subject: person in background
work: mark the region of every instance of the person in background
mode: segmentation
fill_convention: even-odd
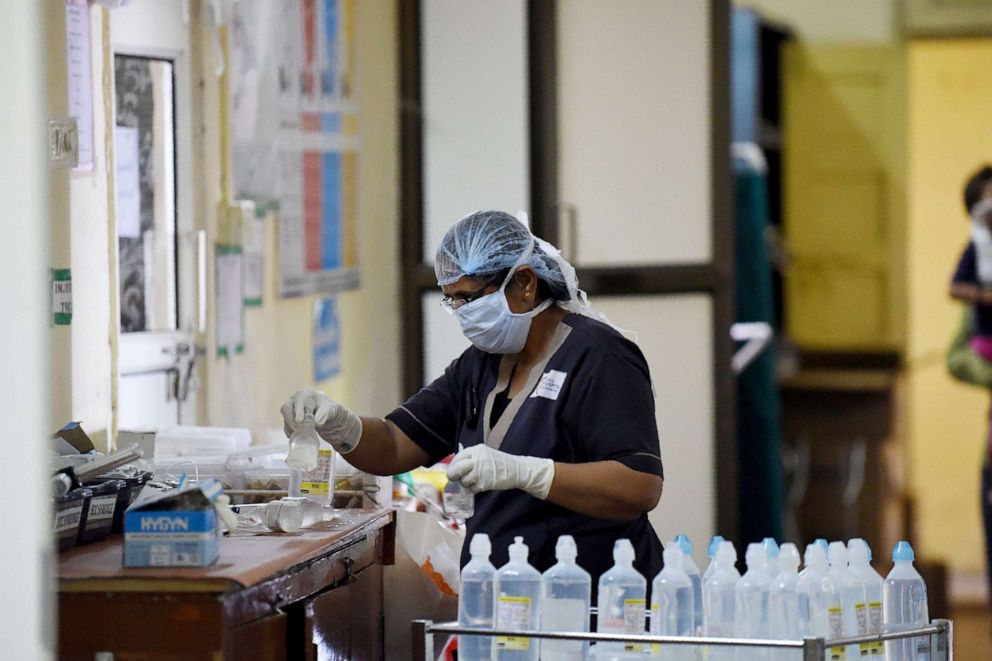
[[[992,389],[992,382],[977,383],[982,380],[987,380],[988,364],[992,363],[992,165],[985,164],[966,181],[963,193],[965,208],[971,219],[971,238],[960,258],[950,286],[950,296],[971,306],[969,344],[972,352],[987,365],[973,365],[968,372],[981,378],[970,377],[969,382]],[[985,534],[988,590],[992,599],[992,406],[990,406],[990,418],[986,438],[986,446],[981,474],[981,509]]]
[[[467,522],[467,540],[475,533],[487,533],[492,541],[492,562],[498,567],[508,560],[507,548],[515,535],[523,536],[533,565],[542,572],[554,564],[558,535],[571,534],[576,540],[579,561],[595,581],[611,566],[614,540],[628,537],[635,547],[638,571],[651,578],[661,570],[662,547],[646,515],[658,504],[664,483],[652,385],[646,360],[637,345],[626,338],[589,305],[578,285],[574,269],[553,246],[538,238],[513,216],[499,211],[479,211],[459,220],[444,236],[435,259],[435,273],[444,296],[442,306],[455,316],[472,345],[450,364],[441,376],[383,418],[361,417],[319,392],[299,390],[281,407],[288,435],[301,423],[307,410],[313,411],[318,433],[360,470],[387,476],[434,463],[455,452],[446,474],[475,494],[475,513]],[[469,560],[467,542],[462,549],[462,567]]]

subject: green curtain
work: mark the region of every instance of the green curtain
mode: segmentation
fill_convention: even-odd
[[[784,485],[781,455],[781,420],[779,394],[775,380],[773,352],[769,347],[737,377],[737,400],[738,478],[740,538],[744,543],[758,541],[767,536],[784,539],[783,520]],[[736,317],[741,322],[766,322],[774,326],[774,310],[770,263],[764,236],[768,222],[768,209],[766,176],[742,161],[735,158],[734,168],[735,176]]]

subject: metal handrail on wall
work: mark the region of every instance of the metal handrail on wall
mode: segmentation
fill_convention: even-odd
[[[455,622],[437,623],[430,620],[416,620],[412,621],[413,637],[413,658],[417,660],[434,661],[434,634],[478,636],[501,636],[557,640],[569,640],[591,642],[622,642],[646,645],[678,645],[721,646],[739,648],[789,649],[802,650],[802,661],[823,661],[827,649],[865,643],[873,643],[925,636],[930,638],[930,661],[953,661],[953,627],[951,619],[936,619],[928,626],[903,631],[856,637],[848,637],[831,640],[809,637],[802,640],[747,639],[733,638],[656,636],[647,634],[607,634],[592,632],[562,632],[462,627]]]

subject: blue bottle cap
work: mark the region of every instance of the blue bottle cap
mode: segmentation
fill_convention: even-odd
[[[818,538],[814,540],[814,543],[821,547],[825,555],[829,552],[829,544],[826,539],[822,538]]]
[[[711,538],[708,547],[707,552],[708,558],[714,558],[721,543],[726,540],[720,535],[716,535]]]
[[[779,555],[779,546],[775,539],[771,537],[767,537],[763,539],[762,544],[768,558],[777,558]]]
[[[691,554],[692,550],[692,545],[688,537],[684,534],[678,534],[674,540],[676,544],[678,544],[683,554],[687,556]]]
[[[901,539],[895,546],[892,553],[892,560],[895,562],[913,562],[915,559],[915,554],[909,542]]]

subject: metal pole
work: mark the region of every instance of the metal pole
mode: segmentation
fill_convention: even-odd
[[[823,661],[826,649],[824,638],[816,638],[806,637],[803,642],[803,661]]]
[[[433,621],[420,619],[422,620],[413,620],[411,624],[413,653],[412,658],[416,660],[433,661],[433,634],[428,630]]]

